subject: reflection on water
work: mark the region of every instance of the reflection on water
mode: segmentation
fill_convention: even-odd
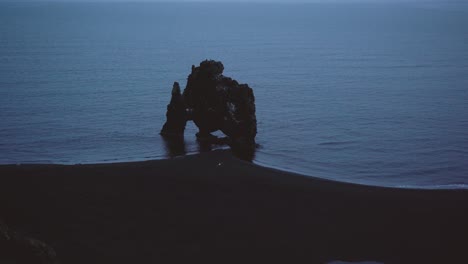
[[[249,146],[242,145],[238,146],[234,145],[231,145],[231,148],[233,153],[236,157],[245,161],[247,161],[251,162],[255,159],[255,155],[257,147],[259,146],[255,145],[253,146],[247,145]]]
[[[245,161],[252,162],[255,158],[255,153],[258,146],[257,145],[253,146],[241,144],[233,144],[228,137],[214,137],[209,140],[203,140],[197,139],[196,142],[198,147],[197,149],[198,153],[207,152],[229,146],[231,150],[236,157]],[[187,143],[185,140],[184,136],[168,136],[160,135],[164,143],[165,157],[172,158],[178,156],[182,156],[187,154]]]
[[[208,152],[212,150],[215,144],[211,142],[202,140],[197,140],[198,147],[198,151],[201,153],[204,152]]]
[[[172,158],[178,156],[184,155],[187,153],[185,140],[183,136],[165,136],[161,135],[162,138],[164,143],[164,147],[166,155],[166,157]]]

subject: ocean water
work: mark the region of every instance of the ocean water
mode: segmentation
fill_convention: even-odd
[[[183,89],[192,65],[206,59],[221,60],[225,66],[225,74],[253,87],[256,96],[259,146],[255,154],[255,163],[318,177],[373,185],[430,188],[468,188],[468,7],[459,5],[425,4],[262,4],[62,3],[0,3],[0,163],[95,163],[157,159],[207,151],[195,141],[196,126],[188,124],[184,145],[174,147],[157,134],[165,121],[165,113],[173,81],[179,81]]]

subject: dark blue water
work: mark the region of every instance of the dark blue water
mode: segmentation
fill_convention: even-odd
[[[161,4],[25,3],[0,5],[0,163],[92,163],[165,158],[177,154],[157,135],[165,120],[165,112],[173,82],[178,81],[184,86],[191,66],[207,58],[221,60],[225,66],[225,74],[253,86],[257,101],[258,139],[259,146],[254,161],[260,164],[336,180],[388,186],[408,186],[428,188],[468,188],[468,8],[459,6],[392,4]],[[182,152],[195,153],[201,149],[193,135],[197,130],[193,125],[189,125]]]

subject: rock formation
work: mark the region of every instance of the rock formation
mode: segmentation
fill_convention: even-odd
[[[174,131],[168,127],[175,127],[174,130],[183,134],[182,124],[187,120],[193,120],[196,125],[199,129],[197,136],[200,140],[213,138],[210,133],[219,130],[229,137],[229,140],[233,146],[251,147],[255,147],[255,138],[257,131],[256,125],[255,102],[253,91],[247,84],[239,84],[237,81],[223,75],[224,66],[221,62],[210,60],[205,60],[197,67],[193,66],[190,74],[182,97],[173,93],[171,101],[168,107],[167,117],[167,121],[160,133],[164,134],[168,131]],[[174,110],[181,108],[182,103],[184,111]],[[170,124],[178,124],[180,125],[174,126]]]
[[[172,95],[171,100],[167,107],[167,111],[166,116],[167,120],[162,129],[161,132],[162,135],[173,136],[183,136],[187,120],[186,107],[181,93],[179,84],[178,82],[174,82],[172,91]]]

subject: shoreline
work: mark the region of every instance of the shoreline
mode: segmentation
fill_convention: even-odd
[[[324,263],[335,260],[356,261],[378,261],[386,263],[449,263],[465,259],[465,248],[468,242],[468,189],[408,189],[362,185],[317,178],[278,170],[238,160],[227,149],[168,159],[136,162],[66,165],[0,165],[0,219],[17,232],[44,242],[54,248],[60,261],[66,263],[174,263],[197,260],[209,262],[295,262]]]
[[[457,190],[464,190],[468,191],[468,185],[463,183],[461,184],[444,184],[425,186],[403,185],[396,186],[369,184],[365,183],[348,181],[342,181],[331,178],[328,178],[310,175],[291,169],[287,169],[254,160],[250,162],[244,161],[241,159],[237,158],[235,154],[231,154],[239,160],[265,169],[271,169],[281,173],[283,173],[320,180],[330,181],[333,182],[354,185],[358,185],[366,187],[371,187],[408,190],[444,190],[448,191]],[[226,148],[219,148],[208,151],[200,152],[199,151],[189,152],[183,155],[170,157],[165,156],[157,157],[153,157],[146,159],[115,160],[93,162],[73,163],[22,163],[0,164],[0,170],[9,166],[89,166],[110,165],[127,164],[129,165],[135,163],[156,162],[177,159],[182,159],[186,157],[201,155],[204,155],[209,152],[226,152],[233,153],[228,147]]]

